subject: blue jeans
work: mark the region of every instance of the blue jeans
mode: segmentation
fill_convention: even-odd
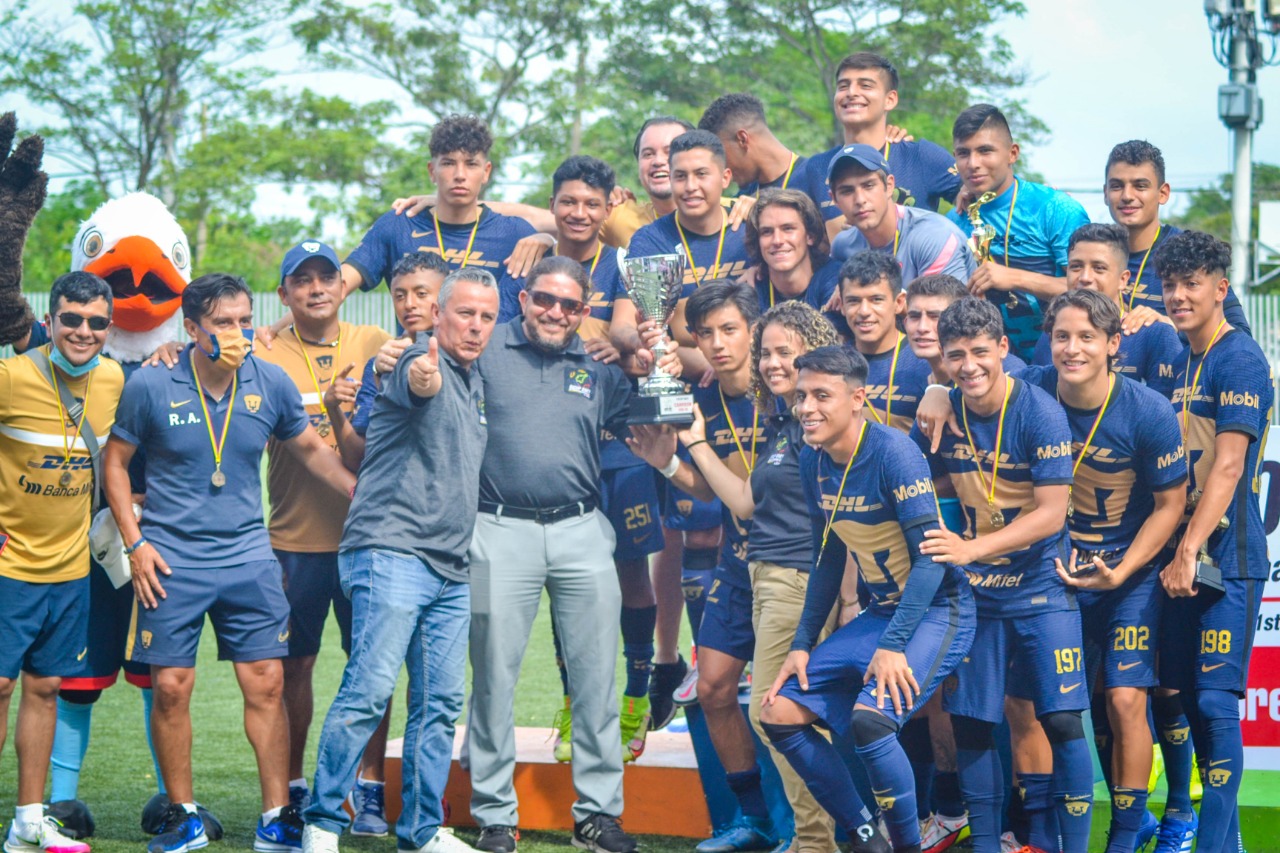
[[[352,648],[338,694],[329,709],[320,737],[312,802],[304,814],[305,822],[339,834],[351,822],[341,805],[354,784],[360,759],[394,692],[401,663],[406,663],[409,676],[409,702],[402,761],[403,809],[396,827],[397,845],[401,850],[419,848],[433,838],[443,819],[441,800],[450,770],[455,722],[463,709],[466,640],[470,622],[470,585],[442,578],[416,556],[380,549],[360,549],[339,554],[339,574],[342,588],[352,601]]]

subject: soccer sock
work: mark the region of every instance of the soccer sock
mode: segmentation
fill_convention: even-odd
[[[37,830],[44,817],[43,803],[38,802],[33,804],[19,805],[15,807],[15,823],[22,829],[28,831]]]
[[[1109,715],[1105,698],[1100,695],[1095,695],[1090,709],[1095,745],[1104,780],[1110,788],[1112,781],[1112,769],[1114,736],[1111,728]]]
[[[1051,792],[1053,778],[1051,774],[1019,773],[1018,778],[1024,815],[1027,821],[1026,838],[1027,844],[1045,851],[1056,851],[1059,847],[1056,827],[1051,819],[1054,806]]]
[[[954,772],[936,772],[933,781],[933,803],[937,813],[942,816],[953,818],[960,817],[965,814],[965,805],[961,794],[958,774]]]
[[[277,806],[262,813],[261,817],[261,821],[264,826],[279,817],[283,807]]]
[[[158,793],[165,794],[166,790],[152,736],[151,719],[153,700],[153,692],[151,688],[140,688],[143,700],[144,728],[149,749],[152,757]]]
[[[687,614],[694,643],[697,645],[705,602],[705,595],[711,584],[717,558],[717,551],[713,548],[686,548],[683,552],[682,575],[681,580]]]
[[[1206,769],[1205,782],[1199,815],[1200,827],[1197,839],[1197,849],[1206,851],[1235,850],[1238,843],[1237,837],[1229,837],[1243,770],[1243,748],[1237,694],[1225,690],[1204,689],[1196,691],[1196,702],[1206,735],[1202,760]]]
[[[1158,741],[1165,764],[1165,774],[1168,791],[1165,814],[1180,820],[1190,820],[1193,815],[1193,807],[1190,795],[1190,787],[1194,753],[1190,731],[1190,723],[1184,711],[1180,694],[1166,696],[1155,696],[1152,700],[1152,708],[1158,733]]]
[[[77,799],[79,776],[90,738],[93,709],[94,705],[69,702],[59,696],[57,704],[55,736],[51,758],[51,802]]]
[[[308,789],[309,787],[306,779],[301,777],[299,778],[290,780],[288,784],[290,789],[299,788]],[[359,784],[361,780],[357,776],[357,784]]]
[[[933,754],[928,719],[924,717],[910,719],[903,724],[898,735],[898,739],[913,772],[914,788],[919,820],[929,818],[931,797],[930,793],[933,774]]]
[[[764,797],[760,770],[758,766],[745,771],[726,773],[728,785],[735,795],[744,816],[765,822],[769,821],[768,809]]]
[[[1116,786],[1111,788],[1112,815],[1110,825],[1109,839],[1106,853],[1131,853],[1135,849],[1138,831],[1141,827],[1147,806],[1148,794],[1146,788],[1127,788]]]
[[[1079,736],[1056,742],[1051,738],[1053,750],[1053,798],[1057,805],[1056,813],[1062,853],[1087,853],[1090,832],[1093,782],[1092,758],[1082,729]]]
[[[776,749],[784,755],[791,766],[804,781],[815,799],[849,835],[850,839],[869,838],[858,830],[871,823],[872,816],[858,794],[849,772],[834,745],[823,737],[810,725],[779,725],[764,723],[762,727]]]
[[[963,798],[968,807],[973,853],[999,853],[1005,775],[994,743],[993,724],[975,719],[952,715],[952,722],[956,740],[958,777]]]
[[[623,607],[621,611],[621,629],[624,657],[626,664],[626,681],[624,695],[635,698],[647,697],[648,693],[654,650],[654,637],[657,609],[656,605],[637,608]]]
[[[917,813],[917,798],[912,766],[898,738],[892,733],[870,743],[857,746],[857,753],[863,763],[872,784],[872,790],[888,828],[891,842],[896,850],[920,844],[920,825]],[[855,717],[859,714],[868,712],[856,711]]]
[[[563,696],[567,697],[570,695],[567,670],[564,660],[561,640],[553,612],[551,620],[552,635],[555,658],[562,686]]]

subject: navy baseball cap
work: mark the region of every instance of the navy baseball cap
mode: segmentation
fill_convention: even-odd
[[[869,171],[890,174],[890,166],[881,151],[874,147],[866,144],[850,144],[845,146],[834,156],[829,165],[826,182],[830,184],[832,177],[840,167],[846,163],[855,163]]]
[[[291,248],[285,255],[280,267],[280,281],[282,285],[286,277],[293,274],[303,263],[312,258],[318,257],[328,261],[332,266],[334,270],[341,271],[341,263],[333,248],[326,244],[317,240],[306,240]]]

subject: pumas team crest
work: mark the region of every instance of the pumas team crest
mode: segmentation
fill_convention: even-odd
[[[565,392],[580,395],[588,400],[592,399],[594,392],[595,376],[592,372],[584,368],[566,368]]]
[[[247,394],[243,398],[244,403],[249,413],[257,413],[260,409],[262,399],[260,395]]]

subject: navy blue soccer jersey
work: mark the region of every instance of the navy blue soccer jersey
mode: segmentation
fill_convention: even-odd
[[[1189,464],[1192,499],[1203,489],[1215,459],[1215,439],[1218,433],[1241,432],[1250,438],[1243,475],[1225,515],[1229,527],[1211,534],[1208,544],[1211,557],[1218,561],[1224,577],[1264,579],[1268,576],[1266,537],[1259,508],[1260,468],[1273,406],[1272,374],[1267,359],[1255,341],[1242,331],[1232,329],[1214,343],[1206,356],[1193,354],[1187,346],[1179,359],[1172,402],[1173,413],[1179,418]]]
[[[723,278],[737,279],[751,266],[746,253],[743,229],[735,231],[727,225],[727,215],[723,230],[709,235],[702,235],[677,225],[678,213],[671,213],[661,217],[652,223],[642,227],[632,236],[627,252],[628,256],[639,257],[668,254],[682,255],[686,258],[685,283],[682,299],[687,299],[703,281]]]
[[[1165,322],[1157,322],[1141,328],[1132,334],[1122,334],[1115,364],[1115,371],[1133,380],[1142,382],[1168,399],[1173,393],[1174,364],[1183,347],[1174,328]],[[1033,365],[1052,366],[1051,335],[1045,330],[1037,343],[1033,358]]]
[[[985,417],[965,410],[960,390],[950,391],[953,410],[963,429],[966,416],[969,432],[960,438],[946,430],[934,463],[941,465],[949,476],[964,515],[966,539],[989,534],[997,529],[988,499],[993,477],[996,482],[994,503],[1006,526],[1035,506],[1034,491],[1036,486],[1069,485],[1072,480],[1071,434],[1065,414],[1054,398],[1023,380],[1010,377],[1011,387],[997,461],[996,440],[1001,418],[999,411]],[[985,562],[964,566],[974,590],[980,615],[1006,617],[1075,607],[1074,598],[1057,577],[1053,559],[1069,559],[1067,528],[1064,524],[1061,530],[1025,548]],[[926,453],[930,444],[917,425],[910,435]]]
[[[961,184],[952,154],[934,143],[923,140],[886,144],[886,155],[895,183],[895,201],[900,204],[937,211],[941,200],[953,202]],[[824,218],[828,220],[839,218],[842,214],[832,199],[827,182],[827,176],[831,161],[844,146],[843,143],[807,159],[803,189],[818,203]]]
[[[869,369],[866,384],[866,404],[868,417],[876,422],[894,427],[905,435],[910,433],[918,407],[927,386],[931,368],[928,362],[916,356],[906,341],[905,335],[899,334],[895,347],[885,352],[865,356]]]
[[[1074,511],[1068,521],[1073,545],[1082,550],[1119,552],[1109,563],[1117,564],[1155,507],[1154,493],[1172,488],[1185,488],[1187,465],[1177,420],[1163,405],[1169,398],[1118,373],[1105,410],[1098,421],[1099,409],[1081,410],[1063,404],[1071,431],[1073,458],[1079,459],[1070,496]],[[1058,374],[1054,367],[1034,366],[1023,373],[1020,378],[1057,397]]]
[[[1163,223],[1158,230],[1155,241],[1149,249],[1130,253],[1128,263],[1131,278],[1122,295],[1126,309],[1140,305],[1145,305],[1163,315],[1167,314],[1163,300],[1163,283],[1156,268],[1156,260],[1160,245],[1169,238],[1182,232],[1181,228]],[[1233,288],[1229,288],[1224,303],[1224,314],[1229,324],[1251,336],[1252,332],[1242,306]]]
[[[847,338],[851,335],[842,313],[838,311],[823,311],[824,306],[831,300],[839,284],[839,272],[841,264],[833,259],[829,259],[816,269],[810,283],[802,295],[793,298],[803,302],[822,312],[840,334]],[[755,284],[762,313],[775,305],[789,299],[774,288],[767,279]],[[815,262],[820,259],[813,256]]]
[[[693,394],[706,422],[706,435],[708,442],[730,470],[745,481],[750,477],[757,464],[764,462],[770,451],[766,433],[767,417],[759,413],[749,395],[734,396],[722,395],[719,381],[714,381],[706,388],[694,387]],[[728,581],[740,587],[750,589],[750,579],[747,567],[748,537],[752,526],[751,521],[736,518],[727,507],[722,506],[724,534],[719,567],[726,569]],[[687,452],[682,449],[682,457],[688,460]]]
[[[808,187],[804,179],[808,157],[792,155],[796,157],[789,168],[776,178],[765,183],[755,182],[739,186],[739,196],[749,196],[758,197],[761,190],[773,188],[782,189],[795,189],[807,192]],[[815,204],[821,206],[821,199],[814,198]]]

